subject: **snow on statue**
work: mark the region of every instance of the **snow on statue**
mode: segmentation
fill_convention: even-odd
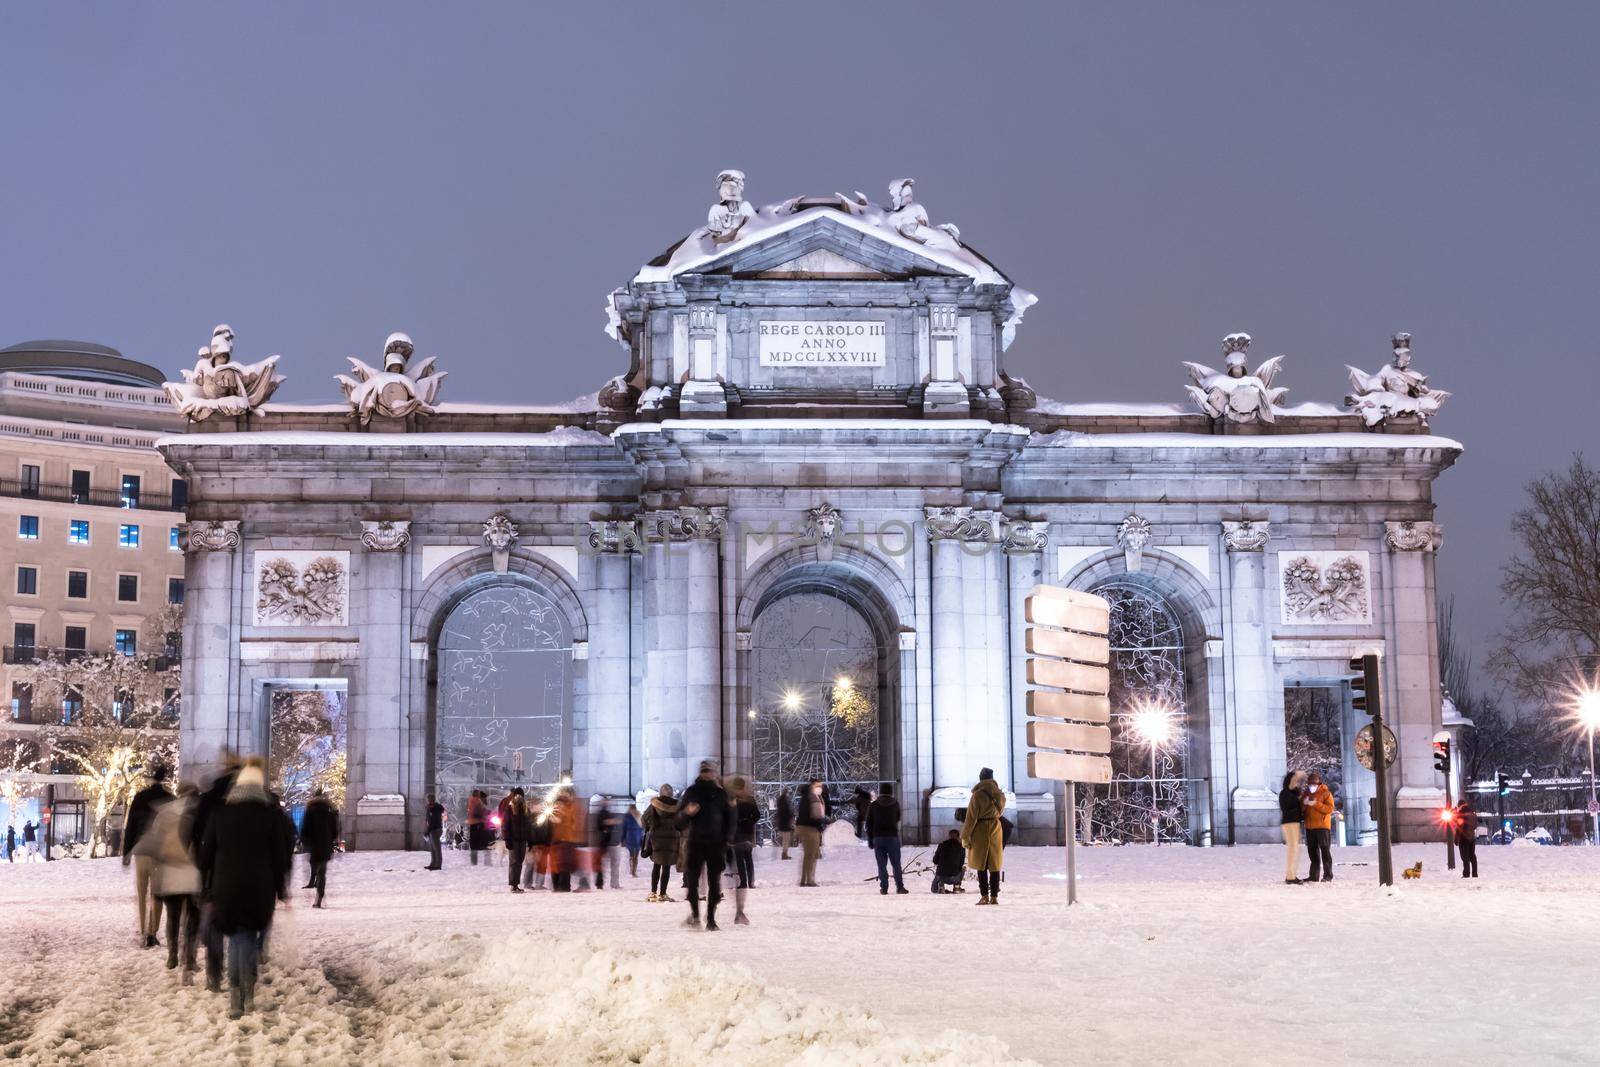
[[[387,338],[383,352],[383,370],[378,370],[355,357],[347,357],[356,376],[336,375],[354,416],[358,416],[362,425],[367,425],[375,414],[390,418],[404,418],[413,414],[435,414],[434,406],[445,372],[433,373],[434,356],[421,361],[413,372],[407,368],[415,346],[406,333],[394,332]]]
[[[165,382],[163,388],[182,414],[194,421],[202,421],[214,414],[233,416],[247,414],[265,402],[286,378],[275,373],[275,366],[280,357],[273,355],[252,364],[235,364],[231,362],[234,333],[227,324],[219,324],[214,330],[210,344],[199,349],[199,358],[193,370],[182,370],[183,383]]]
[[[1248,369],[1247,352],[1252,340],[1247,333],[1231,333],[1224,338],[1225,371],[1221,372],[1200,363],[1185,362],[1194,384],[1185,387],[1204,412],[1212,417],[1238,423],[1273,422],[1275,410],[1288,389],[1284,387],[1273,388],[1272,383],[1282,366],[1283,356],[1274,357],[1262,363],[1252,375]]]
[[[1345,403],[1363,417],[1368,427],[1375,427],[1390,419],[1407,418],[1418,420],[1424,427],[1451,394],[1428,387],[1426,376],[1411,370],[1411,334],[1402,331],[1392,337],[1393,359],[1371,376],[1358,368],[1347,365],[1354,393],[1346,397]]]

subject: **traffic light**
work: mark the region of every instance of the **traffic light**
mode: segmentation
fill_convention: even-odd
[[[1434,766],[1436,771],[1444,775],[1449,776],[1451,765],[1450,740],[1446,739],[1440,739],[1433,743]]]
[[[1359,657],[1353,658],[1349,661],[1351,671],[1356,672],[1356,677],[1350,680],[1350,686],[1357,695],[1352,699],[1352,706],[1355,710],[1365,712],[1375,720],[1379,718],[1381,713],[1379,683],[1378,656],[1373,653]]]
[[[1496,771],[1496,778],[1498,795],[1503,797],[1509,794],[1510,790],[1510,782],[1508,776],[1502,771]]]

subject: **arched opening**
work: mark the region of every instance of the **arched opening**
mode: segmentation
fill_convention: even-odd
[[[858,785],[875,792],[883,781],[899,783],[900,652],[889,608],[871,582],[844,564],[812,562],[793,567],[763,592],[754,610],[744,689],[752,772],[767,813],[781,788],[797,790],[813,777],[821,778],[836,801],[848,798]]]
[[[503,582],[470,591],[451,608],[438,634],[434,743],[434,779],[439,798],[458,822],[464,817],[467,797],[473,789],[483,788],[494,796],[516,785],[531,787],[557,782],[571,761],[569,730],[573,701],[572,636],[566,615],[549,595],[528,585]]]
[[[1127,575],[1100,583],[1092,590],[1110,602],[1112,783],[1093,793],[1091,811],[1093,835],[1117,841],[1190,841],[1192,798],[1204,795],[1188,770],[1195,765],[1193,732],[1189,714],[1184,631],[1177,610],[1150,584]]]

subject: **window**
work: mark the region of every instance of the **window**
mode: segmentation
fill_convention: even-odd
[[[13,721],[27,721],[31,719],[32,703],[32,691],[30,683],[13,682],[11,686],[10,708]]]
[[[138,548],[140,543],[140,527],[135,524],[119,524],[119,546],[126,548]]]
[[[182,605],[184,598],[184,579],[169,577],[167,598],[169,604]]]
[[[19,519],[18,538],[29,540],[37,540],[39,536],[39,517],[29,515],[20,515]]]
[[[35,625],[31,623],[14,623],[13,630],[13,646],[19,650],[32,650],[36,644],[36,632]]]
[[[121,480],[121,507],[131,509],[139,507],[140,487],[141,480],[138,475],[124,474]]]
[[[117,598],[119,602],[136,602],[139,598],[139,575],[121,574],[118,577],[118,594]]]
[[[69,570],[67,576],[67,597],[71,599],[87,599],[88,595],[89,575],[87,571],[75,570]]]
[[[64,646],[69,651],[83,652],[87,649],[87,628],[79,626],[66,626],[64,632]]]
[[[180,534],[180,527],[174,526],[169,529],[169,549],[175,551],[181,551]]]
[[[69,543],[78,544],[90,544],[90,524],[88,520],[79,520],[75,519],[70,521],[69,528]]]
[[[180,692],[177,688],[168,688],[164,689],[164,696],[162,708],[162,714],[170,720],[176,722],[179,717],[180,701]]]
[[[182,511],[186,510],[188,499],[188,489],[186,480],[174,478],[171,485],[171,511]]]
[[[16,592],[21,595],[37,595],[38,569],[32,566],[19,566],[17,570]]]
[[[91,487],[91,472],[86,470],[73,470],[71,474],[71,492],[72,503],[85,504],[89,502]]]
[[[127,656],[135,655],[137,651],[137,636],[136,631],[129,629],[117,629],[115,633],[115,652]]]
[[[114,718],[119,722],[125,722],[134,711],[134,700],[133,693],[126,689],[118,689],[114,695],[112,710]]]
[[[24,497],[37,497],[40,491],[41,477],[41,469],[38,465],[28,464],[23,464],[21,468],[20,495]]]
[[[73,722],[82,714],[83,704],[83,697],[81,691],[75,687],[66,689],[62,702],[62,722],[68,724]]]

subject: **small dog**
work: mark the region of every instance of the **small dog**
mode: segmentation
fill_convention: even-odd
[[[1420,880],[1423,867],[1423,861],[1418,861],[1414,866],[1404,869],[1402,873],[1403,879],[1410,880]]]

